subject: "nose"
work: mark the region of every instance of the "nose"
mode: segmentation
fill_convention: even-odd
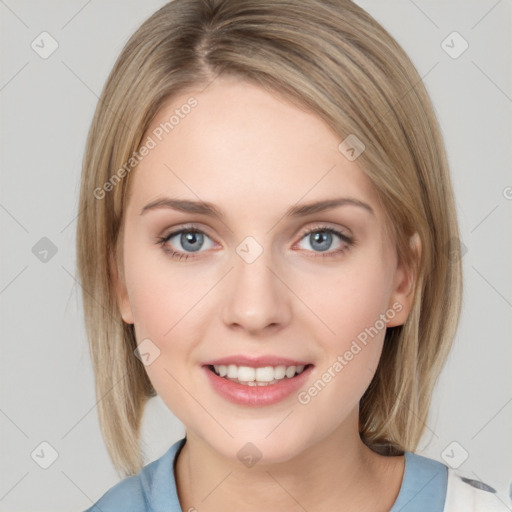
[[[235,253],[233,258],[234,269],[230,272],[223,291],[223,297],[222,320],[228,328],[243,330],[252,335],[271,330],[274,332],[282,329],[290,322],[291,316],[290,291],[279,274],[273,267],[270,251],[263,251],[261,255],[253,261],[247,260]]]

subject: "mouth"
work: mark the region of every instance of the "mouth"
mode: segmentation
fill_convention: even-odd
[[[203,363],[203,369],[211,387],[217,394],[228,401],[240,406],[259,407],[275,405],[288,399],[309,381],[314,365],[301,361],[272,356],[248,357],[242,355]],[[234,364],[235,360],[239,364]]]
[[[286,381],[294,379],[313,366],[312,364],[267,366],[255,367],[230,364],[228,365],[206,365],[209,371],[224,379],[237,384],[254,387],[271,386]]]

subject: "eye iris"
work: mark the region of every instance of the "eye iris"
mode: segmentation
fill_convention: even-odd
[[[324,231],[320,232],[317,232],[311,235],[310,236],[314,243],[319,242],[320,242],[321,246],[322,247],[317,246],[318,250],[323,251],[327,250],[330,247],[332,239],[332,234]],[[314,247],[314,244],[312,243],[312,247]]]
[[[203,241],[203,234],[196,232],[187,232],[182,234],[180,238],[180,242],[185,250],[194,252],[200,249]],[[188,244],[192,244],[192,248],[190,245]],[[195,246],[193,245],[195,242]]]

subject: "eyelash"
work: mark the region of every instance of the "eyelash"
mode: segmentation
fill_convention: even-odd
[[[319,225],[309,229],[301,235],[300,241],[312,233],[320,232],[333,234],[338,236],[347,246],[334,251],[318,253],[316,257],[334,257],[343,253],[356,244],[355,243],[354,239],[339,231],[328,226],[323,226]],[[185,259],[186,260],[190,257],[195,257],[190,253],[183,253],[169,248],[165,245],[170,239],[179,234],[186,233],[199,233],[208,236],[205,232],[193,226],[188,226],[173,232],[163,237],[158,237],[156,243],[156,244],[161,246],[165,253],[169,255],[171,258],[179,260]]]

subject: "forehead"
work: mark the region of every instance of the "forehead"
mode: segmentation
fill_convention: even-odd
[[[168,100],[159,111],[146,133],[144,141],[151,139],[152,148],[139,164],[134,172],[131,197],[138,208],[145,203],[168,195],[228,205],[240,214],[253,214],[266,208],[284,209],[295,203],[345,196],[376,204],[376,193],[370,181],[357,165],[356,161],[349,161],[338,149],[341,139],[316,115],[288,101],[281,96],[239,79],[220,77],[203,90],[192,88]]]

